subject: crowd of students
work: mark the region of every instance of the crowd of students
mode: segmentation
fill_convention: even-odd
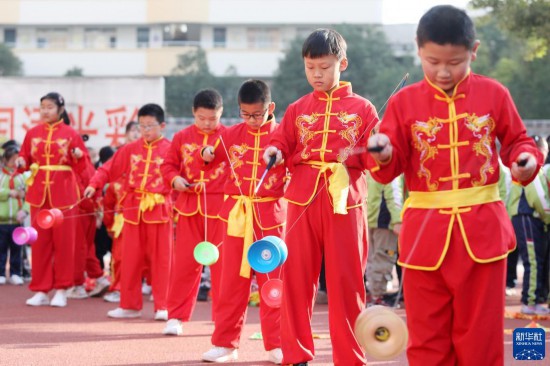
[[[35,294],[26,303],[32,306],[67,306],[67,297],[87,297],[84,274],[96,280],[95,295],[109,287],[120,294],[120,305],[106,314],[113,318],[141,317],[143,279],[151,285],[156,320],[166,320],[164,335],[183,335],[196,303],[203,267],[193,257],[194,246],[203,241],[215,244],[221,256],[211,267],[213,336],[211,349],[201,355],[204,362],[236,361],[254,274],[260,290],[270,278],[282,278],[283,294],[280,308],[260,301],[261,330],[268,360],[276,364],[306,365],[314,356],[311,317],[323,262],[334,365],[364,365],[367,361],[351,325],[367,305],[364,274],[375,300],[382,296],[395,258],[401,267],[410,337],[406,355],[411,365],[442,364],[503,364],[503,329],[506,257],[515,247],[514,223],[519,249],[530,280],[524,282],[524,313],[546,313],[548,272],[538,260],[548,255],[547,246],[537,245],[536,237],[544,236],[544,225],[530,218],[548,214],[548,200],[527,209],[531,196],[549,191],[546,177],[538,173],[544,159],[527,133],[507,90],[496,81],[470,72],[479,46],[472,21],[464,11],[450,6],[435,6],[421,18],[417,32],[418,52],[426,78],[392,95],[382,122],[373,104],[353,92],[351,83],[339,79],[348,66],[346,41],[334,29],[316,29],[304,42],[302,52],[306,78],[313,91],[288,106],[279,125],[274,119],[275,104],[264,80],[246,80],[237,92],[242,122],[230,127],[220,124],[224,104],[219,93],[211,88],[197,92],[192,109],[195,123],[176,134],[171,142],[163,136],[165,117],[161,105],[147,104],[139,109],[137,127],[142,135],[119,148],[95,170],[81,137],[66,122],[65,100],[57,93],[49,93],[40,100],[42,123],[27,132],[18,157],[5,160],[13,207],[17,213],[10,224],[19,224],[28,211],[39,238],[32,245],[32,279],[29,286]],[[269,274],[253,273],[246,254],[253,242],[271,234],[284,240],[289,250],[286,263]],[[103,221],[112,240],[111,285],[95,255],[94,237],[97,212],[103,212]],[[510,222],[499,192],[499,154],[518,190],[518,211]],[[65,218],[61,224],[47,230],[34,225],[39,211],[60,208]],[[25,199],[30,209],[23,204],[22,181],[15,173],[29,171]],[[391,214],[376,217],[376,207],[386,206]],[[365,204],[368,185],[373,217]],[[368,231],[371,237],[371,258],[367,264]],[[409,197],[402,204],[403,181]],[[276,164],[262,177],[272,159]],[[403,205],[402,219],[397,215]]]

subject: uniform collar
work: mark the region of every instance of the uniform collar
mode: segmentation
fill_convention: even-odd
[[[329,93],[320,91],[313,90],[313,94],[316,98],[324,100],[331,98],[341,98],[352,94],[352,87],[351,82],[344,81],[340,81],[338,86]]]

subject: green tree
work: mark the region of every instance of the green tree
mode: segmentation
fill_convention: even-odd
[[[82,68],[75,66],[74,67],[66,71],[65,75],[63,76],[68,77],[82,77],[83,75],[83,68]]]
[[[346,40],[348,46],[347,55],[349,62],[347,70],[343,72],[341,79],[352,82],[354,92],[363,96],[370,100],[376,107],[380,109],[405,73],[409,72],[411,76],[409,82],[420,80],[422,73],[419,67],[414,65],[412,56],[398,58],[394,56],[390,46],[384,33],[379,27],[373,26],[362,27],[354,25],[341,24],[334,27]],[[304,71],[304,67],[301,55],[301,50],[304,38],[293,40],[280,63],[273,81],[273,91],[274,99],[278,106],[278,115],[282,114],[288,105],[305,94],[311,92],[311,88],[307,82]]]
[[[536,58],[543,58],[548,51],[550,39],[550,1],[546,0],[472,0],[471,3],[474,8],[484,8],[489,10],[491,16],[497,19],[502,28],[509,31],[519,38],[525,40],[525,57],[529,60]]]
[[[234,118],[238,116],[239,112],[237,104],[237,91],[244,78],[237,76],[230,72],[228,76],[216,77],[209,70],[205,53],[202,49],[198,48],[179,57],[178,65],[174,69],[172,75],[165,78],[165,89],[166,109],[169,115],[179,117],[191,117],[193,101],[195,95],[199,90],[207,88],[213,88],[219,91],[224,100],[224,110],[223,117],[228,118]]]
[[[11,49],[4,44],[0,42],[0,76],[18,76],[22,75],[22,63],[18,57],[13,53]]]

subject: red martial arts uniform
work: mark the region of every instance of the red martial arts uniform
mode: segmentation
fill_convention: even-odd
[[[97,190],[102,189],[106,183],[116,182],[120,177],[125,176],[123,190],[125,194],[122,200],[124,218],[121,273],[121,298],[120,305],[121,309],[142,310],[141,278],[147,259],[150,265],[155,311],[166,309],[166,299],[172,247],[172,229],[170,189],[165,183],[160,169],[171,142],[162,136],[155,141],[148,143],[142,138],[123,146],[107,163],[99,168],[89,184]]]
[[[75,265],[74,286],[82,286],[85,282],[85,272],[88,278],[95,279],[103,276],[103,271],[101,267],[95,251],[96,216],[95,215],[96,207],[94,199],[87,198],[80,202],[78,206],[77,228],[76,229],[77,237],[75,248]],[[87,177],[93,176],[95,170],[90,160],[86,161]],[[89,182],[79,181],[80,192],[82,193]]]
[[[124,220],[121,201],[124,196],[124,192],[122,190],[124,183],[124,179],[118,179],[120,180],[110,183],[107,187],[103,200],[103,222],[109,234],[112,238],[110,271],[111,275],[111,283],[109,291],[120,291],[121,264],[122,258],[122,231],[124,224]]]
[[[363,218],[362,207],[366,192],[365,178],[366,160],[364,154],[357,154],[355,147],[364,147],[370,131],[378,121],[375,108],[369,101],[353,93],[350,82],[340,82],[339,86],[330,93],[315,91],[303,97],[288,107],[280,127],[270,143],[280,150],[293,176],[284,196],[290,203],[288,208],[286,242],[288,247],[288,259],[284,266],[284,279],[283,302],[281,310],[281,336],[283,356],[283,364],[304,362],[314,359],[314,346],[311,329],[311,318],[323,255],[325,262],[325,272],[329,302],[329,315],[334,365],[365,365],[364,354],[353,333],[353,325],[358,315],[365,305],[365,287],[363,277],[365,272],[367,256],[367,229]]]
[[[389,162],[371,169],[374,178],[386,184],[403,172],[410,197],[406,202],[399,242],[399,264],[404,267],[403,278],[409,337],[407,354],[410,365],[503,365],[504,344],[503,336],[505,297],[506,256],[515,246],[514,231],[498,192],[499,166],[495,143],[498,138],[501,144],[500,155],[504,164],[510,167],[522,151],[531,153],[542,163],[542,158],[531,138],[529,138],[508,91],[496,81],[470,72],[455,88],[452,97],[426,79],[403,89],[391,99],[379,131],[389,136],[394,154]]]
[[[278,129],[278,125],[271,116],[259,129],[251,129],[244,122],[228,128],[222,135],[213,163],[228,159],[233,168],[225,185],[225,193],[228,197],[220,211],[220,217],[224,222],[224,233],[222,257],[223,274],[220,286],[220,296],[215,315],[215,328],[212,338],[212,344],[219,347],[238,348],[246,316],[250,293],[252,274],[247,258],[248,249],[253,242],[269,235],[277,236],[284,240],[283,226],[286,218],[286,202],[282,199],[287,170],[283,165],[275,166],[269,171],[256,194],[254,192],[266,167],[262,158],[264,151],[272,135]],[[260,318],[264,347],[268,351],[281,347],[280,330],[280,308],[270,308],[260,300]],[[281,270],[278,268],[269,274],[255,273],[260,291],[266,281],[270,278],[276,279],[281,277]]]
[[[178,176],[182,176],[191,186],[188,191],[179,192],[175,205],[176,222],[176,239],[173,254],[169,288],[168,293],[168,319],[178,319],[182,321],[189,321],[196,303],[203,266],[194,259],[194,249],[197,244],[203,241],[207,241],[217,246],[223,241],[223,224],[218,218],[218,213],[224,200],[223,187],[227,178],[228,167],[225,161],[210,165],[210,171],[201,171],[202,161],[200,154],[201,149],[205,146],[214,144],[225,127],[221,125],[214,131],[208,134],[199,129],[196,125],[192,125],[175,134],[171,146],[161,170],[167,184],[171,186],[174,179]],[[221,260],[210,266],[211,276],[212,313],[214,316],[219,294],[219,286],[221,275]],[[205,226],[205,215],[207,221]]]
[[[45,123],[28,130],[21,148],[20,156],[25,159],[26,165],[31,171],[26,198],[31,207],[31,224],[37,231],[38,237],[32,246],[32,280],[29,287],[32,291],[48,292],[52,289],[66,289],[74,285],[74,256],[76,232],[78,221],[74,216],[78,214],[78,209],[75,205],[79,199],[79,189],[76,175],[82,181],[87,182],[90,178],[89,173],[86,169],[87,151],[81,138],[75,130],[60,121],[50,125]],[[50,229],[42,229],[37,225],[36,216],[41,209],[59,208],[63,212],[64,219],[61,225]],[[85,155],[79,159],[74,158],[71,153],[73,148],[79,148]]]

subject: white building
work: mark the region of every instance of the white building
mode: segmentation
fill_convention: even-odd
[[[63,76],[69,69],[81,68],[85,76],[154,76],[169,75],[177,63],[177,56],[197,47],[205,50],[211,72],[216,75],[224,75],[230,68],[242,76],[271,77],[288,43],[298,35],[303,35],[320,26],[343,23],[354,24],[382,24],[382,0],[130,0],[1,0],[0,5],[0,41],[10,46],[23,62],[25,76]],[[384,27],[398,52],[414,51],[414,26],[409,25],[403,37],[393,25]]]

